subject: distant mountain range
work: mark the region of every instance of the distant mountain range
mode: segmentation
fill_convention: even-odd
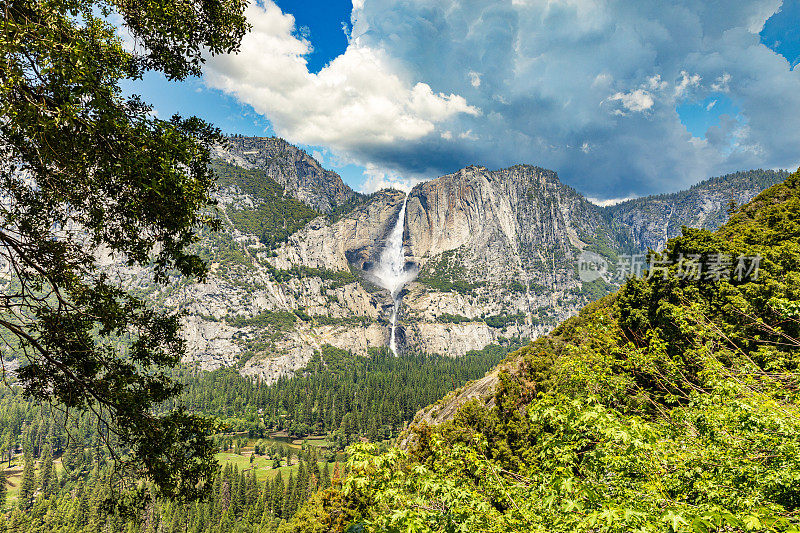
[[[388,345],[392,301],[387,292],[371,283],[368,273],[380,254],[406,195],[389,189],[367,196],[352,191],[335,172],[328,171],[304,151],[278,138],[233,137],[214,151],[219,179],[217,195],[222,231],[204,235],[200,250],[211,266],[211,275],[204,285],[181,281],[161,289],[150,282],[146,271],[125,271],[128,286],[161,305],[186,312],[185,329],[191,359],[208,369],[235,365],[241,372],[270,382],[303,366],[320,346],[329,344],[358,353]],[[726,220],[729,201],[742,204],[789,174],[779,171],[755,170],[709,179],[683,192],[636,199],[610,207],[598,207],[569,186],[562,184],[554,172],[527,164],[494,171],[476,165],[417,185],[409,194],[404,234],[408,260],[420,268],[419,277],[404,288],[399,325],[401,348],[457,356],[493,343],[508,344],[541,335],[588,303],[616,288],[612,279],[583,283],[576,272],[580,253],[591,251],[616,265],[621,256],[659,248],[685,224],[714,230]]]

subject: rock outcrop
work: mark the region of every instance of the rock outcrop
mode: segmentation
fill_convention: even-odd
[[[747,203],[763,190],[784,180],[790,175],[787,171],[754,170],[734,173],[706,180],[692,187],[688,190],[675,193],[652,196],[627,201],[605,209],[606,217],[610,220],[615,220],[630,230],[634,247],[643,250],[651,249],[660,250],[665,244],[667,240],[680,234],[681,226],[687,226],[715,230],[727,221],[729,207],[742,205]]]
[[[224,145],[216,147],[213,155],[226,162],[246,168],[257,168],[265,171],[267,175],[285,188],[288,194],[323,213],[330,213],[337,207],[356,200],[359,196],[346,185],[337,173],[324,169],[317,161],[304,151],[277,137],[251,137],[233,136],[227,138]]]
[[[407,259],[420,269],[418,278],[405,286],[397,325],[401,349],[458,356],[493,343],[508,344],[540,336],[588,302],[615,288],[612,282],[581,283],[575,268],[578,255],[588,250],[614,261],[616,254],[637,252],[656,247],[687,223],[713,228],[724,220],[731,187],[742,192],[734,199],[741,204],[782,175],[766,171],[708,180],[686,192],[640,199],[609,208],[600,208],[560,181],[554,172],[525,164],[494,171],[475,165],[415,186],[408,196],[404,235]],[[190,359],[206,369],[235,366],[244,374],[269,383],[302,367],[321,346],[328,344],[358,353],[387,346],[393,299],[369,276],[399,215],[406,194],[388,189],[366,197],[354,194],[336,174],[325,170],[306,153],[279,139],[233,137],[216,154],[232,164],[261,169],[288,194],[324,213],[281,242],[268,244],[233,221],[264,210],[264,202],[235,185],[217,192],[223,231],[205,235],[199,248],[212,267],[208,280],[201,285],[184,280],[161,289],[153,284],[145,271],[125,273],[126,284],[158,305],[185,312],[184,329]]]

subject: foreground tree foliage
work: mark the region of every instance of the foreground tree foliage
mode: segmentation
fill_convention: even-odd
[[[491,399],[463,404],[453,420],[436,427],[414,426],[410,449],[380,453],[372,444],[359,444],[349,448],[349,474],[341,489],[320,493],[300,511],[287,531],[316,532],[341,531],[623,532],[800,531],[800,380],[800,170],[741,209],[717,232],[687,229],[654,259],[675,261],[696,253],[706,260],[717,253],[762,257],[759,275],[738,280],[733,271],[717,279],[688,279],[670,273],[629,280],[619,292],[591,305],[546,336],[512,355]]]
[[[173,80],[200,73],[202,53],[234,52],[246,28],[243,0],[169,1],[11,0],[3,3],[0,42],[0,288],[0,348],[4,362],[16,357],[21,365],[17,375],[28,397],[51,400],[70,412],[92,410],[102,423],[104,437],[128,455],[117,459],[153,480],[164,493],[190,497],[213,472],[212,450],[206,437],[211,422],[178,410],[155,417],[151,408],[180,392],[164,371],[178,362],[183,351],[176,317],[152,310],[125,293],[99,265],[100,259],[110,257],[131,265],[151,266],[157,280],[165,281],[171,273],[203,277],[206,266],[186,248],[196,240],[196,230],[213,222],[205,215],[213,179],[208,167],[210,146],[220,139],[216,130],[196,118],[158,120],[138,97],[123,98],[118,81],[139,78],[147,70],[160,70]],[[126,50],[109,21],[120,19],[137,42],[138,53]]]

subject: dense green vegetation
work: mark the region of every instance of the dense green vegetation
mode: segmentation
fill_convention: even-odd
[[[152,485],[143,484],[127,492],[122,500],[112,477],[113,465],[103,453],[103,446],[95,433],[83,431],[81,424],[73,425],[68,439],[57,428],[58,421],[42,416],[43,425],[23,425],[23,453],[16,455],[14,468],[1,472],[0,481],[5,481],[7,475],[12,486],[13,500],[0,499],[0,509],[6,509],[5,519],[0,519],[0,531],[51,532],[106,532],[261,531],[273,531],[294,513],[315,492],[338,484],[345,471],[338,462],[323,460],[318,446],[306,444],[294,447],[261,446],[257,442],[250,446],[247,438],[222,437],[219,441],[236,441],[236,452],[216,454],[218,459],[225,464],[215,471],[209,493],[202,501],[185,503],[160,497]],[[25,464],[20,474],[19,463]]]
[[[444,252],[437,257],[430,260],[420,272],[417,281],[437,291],[450,292],[452,291],[467,294],[484,285],[482,282],[470,281],[462,259],[463,250],[456,249]]]
[[[481,377],[504,358],[512,348],[492,345],[480,351],[471,352],[459,359],[436,355],[410,354],[397,358],[386,350],[372,350],[369,357],[358,356],[327,345],[302,369],[270,386],[251,382],[232,370],[184,374],[180,379],[185,386],[181,403],[191,410],[217,416],[233,425],[237,431],[247,431],[253,436],[263,436],[275,431],[285,431],[292,435],[329,434],[331,442],[339,449],[363,436],[374,442],[395,436],[419,409],[441,398],[450,390],[468,381]]]
[[[421,423],[412,429],[410,449],[382,451],[367,443],[350,447],[350,474],[341,488],[320,492],[296,515],[293,531],[483,531],[661,531],[797,531],[800,526],[800,417],[798,370],[800,358],[800,170],[735,213],[728,224],[716,232],[689,229],[669,243],[662,259],[678,260],[692,253],[707,259],[718,253],[762,257],[759,275],[739,280],[732,269],[722,279],[681,277],[672,265],[670,275],[630,279],[619,292],[591,305],[548,335],[517,352],[501,374],[490,402],[475,400],[463,404],[452,420],[433,428]]]
[[[0,288],[0,360],[11,351],[21,363],[14,373],[28,397],[58,402],[71,412],[90,412],[127,453],[116,458],[116,471],[149,477],[162,492],[188,497],[199,496],[214,470],[209,421],[178,411],[154,415],[153,407],[177,394],[179,389],[165,375],[184,355],[184,343],[178,334],[179,316],[150,307],[131,295],[104,271],[98,258],[112,256],[132,266],[150,268],[156,282],[165,283],[171,275],[204,278],[207,269],[193,248],[202,229],[218,227],[209,213],[214,176],[208,166],[211,147],[222,140],[218,130],[196,117],[160,119],[138,95],[128,96],[121,86],[152,71],[176,82],[200,74],[205,57],[235,52],[248,28],[245,0],[205,0],[201,2],[164,2],[149,0],[7,0],[3,2],[0,41],[0,259],[4,272]],[[138,45],[124,46],[122,34]]]
[[[334,208],[328,215],[328,220],[331,222],[336,222],[352,212],[357,207],[367,202],[374,194],[367,195],[357,192],[355,192],[352,200],[336,206]]]
[[[289,270],[278,269],[268,264],[266,266],[275,280],[280,282],[284,282],[293,279],[301,279],[307,277],[318,277],[325,281],[332,281],[327,288],[337,288],[360,280],[351,270],[334,270],[310,267],[303,265],[293,265]]]
[[[345,470],[337,461],[337,451],[363,438],[376,443],[396,434],[418,409],[442,397],[449,390],[481,376],[505,357],[512,347],[491,346],[460,359],[415,354],[398,358],[381,349],[364,358],[326,345],[297,375],[269,386],[252,382],[230,369],[207,372],[186,368],[174,371],[171,377],[184,386],[181,398],[160,406],[165,412],[179,405],[191,411],[218,417],[225,432],[213,438],[221,468],[214,476],[209,497],[190,505],[159,497],[155,488],[146,483],[120,501],[118,480],[112,479],[115,455],[126,451],[91,417],[71,418],[51,406],[24,399],[18,387],[0,386],[0,451],[1,473],[9,478],[10,495],[0,503],[7,520],[0,519],[0,530],[86,532],[107,531],[144,532],[167,531],[272,531],[289,518],[315,491],[337,485]],[[289,443],[295,437],[304,437],[313,432],[327,437],[309,441],[301,446]],[[116,515],[108,503],[124,504]],[[286,436],[284,442],[270,438],[275,434]]]
[[[442,313],[436,317],[436,321],[443,323],[452,323],[456,324],[472,322],[474,320],[468,317],[458,314]]]
[[[284,187],[269,177],[262,169],[247,169],[218,160],[214,160],[211,166],[217,178],[217,187],[235,187],[259,201],[254,207],[229,207],[225,212],[235,227],[241,232],[257,236],[262,243],[270,249],[283,242],[290,236],[320,214],[309,206],[285,194]]]
[[[583,282],[579,288],[571,290],[575,294],[586,296],[587,301],[593,302],[610,293],[614,287],[603,279],[602,278],[588,282]]]
[[[495,328],[504,328],[510,325],[518,323],[524,323],[526,315],[523,313],[510,314],[504,313],[502,314],[488,316],[484,318],[484,322],[489,326]]]

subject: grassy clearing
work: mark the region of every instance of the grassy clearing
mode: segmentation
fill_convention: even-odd
[[[11,467],[7,461],[0,463],[0,470],[5,474],[8,490],[7,507],[10,507],[17,501],[21,482],[24,463],[24,458],[21,454],[14,457],[11,462]],[[54,460],[54,467],[58,476],[62,475],[64,469],[60,458]],[[38,479],[40,463],[36,462],[35,479]]]
[[[282,464],[284,465],[276,469],[272,468],[274,461],[265,457],[256,456],[251,464],[250,459],[252,452],[245,449],[242,455],[238,455],[230,452],[222,452],[215,455],[215,457],[222,466],[229,464],[237,467],[240,472],[245,471],[249,472],[252,468],[256,468],[256,477],[258,481],[272,480],[280,472],[285,481],[289,476],[293,471],[296,475],[299,469],[299,464],[295,459],[290,467],[285,464],[285,458]],[[320,469],[324,468],[325,461],[318,461]],[[333,463],[331,463],[331,472],[333,469]]]

